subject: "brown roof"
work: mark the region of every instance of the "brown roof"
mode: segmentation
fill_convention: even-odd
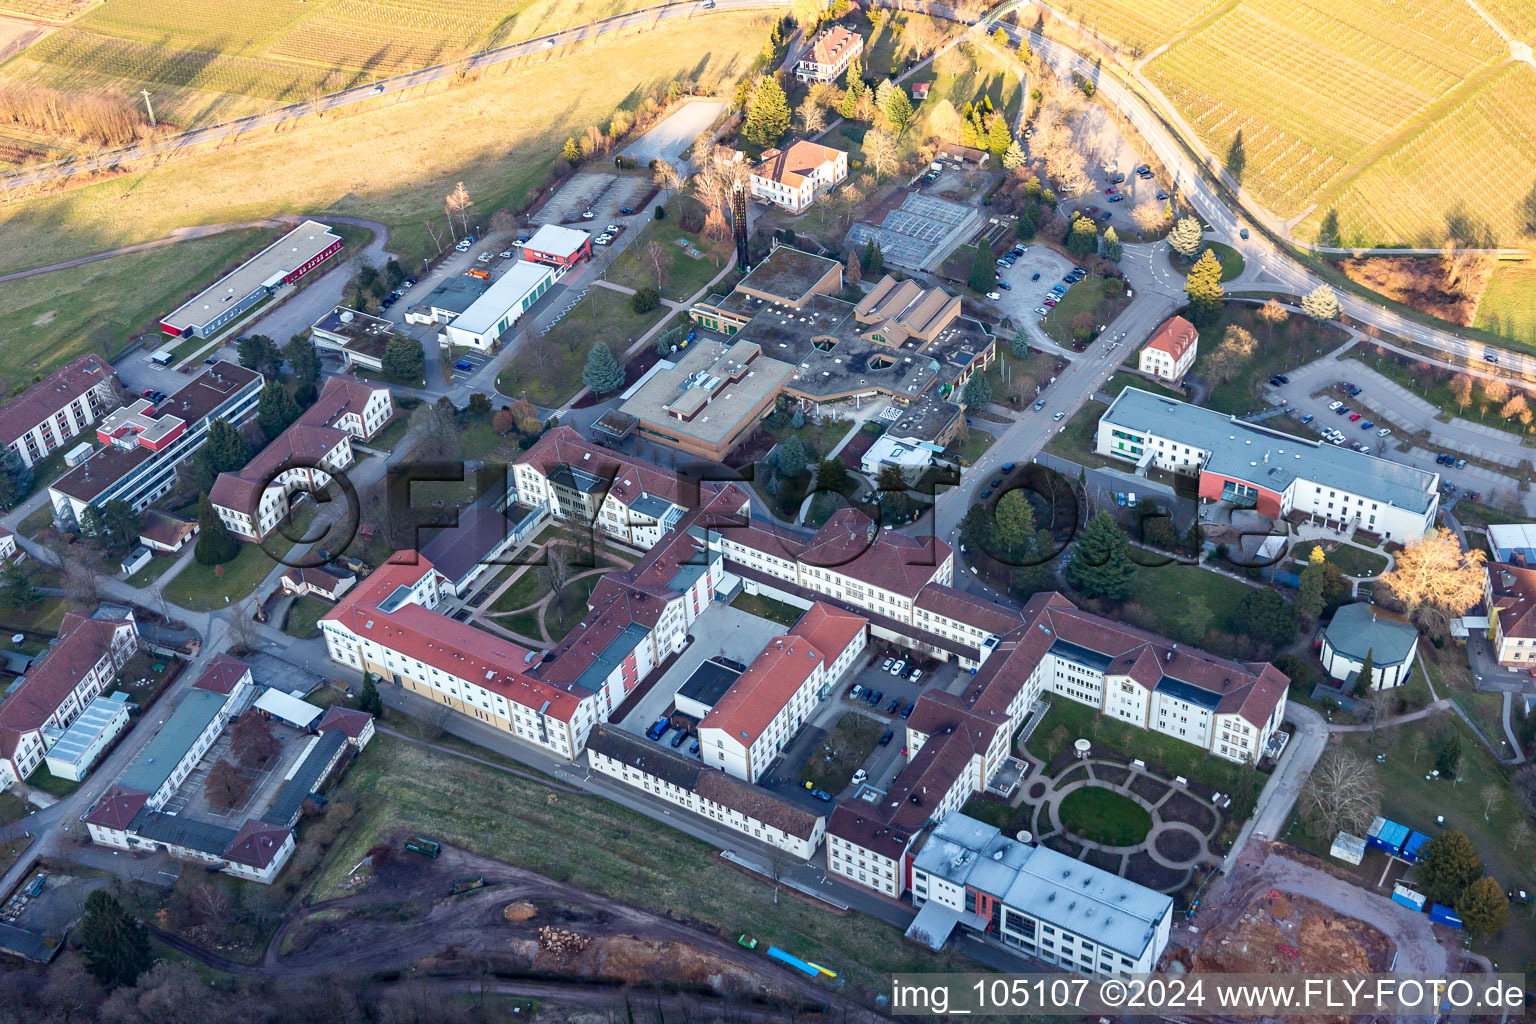
[[[1536,570],[1515,564],[1493,562],[1487,566],[1489,588],[1492,598],[1491,615],[1496,614],[1499,631],[1505,636],[1519,638],[1536,636]]]
[[[227,654],[219,653],[209,664],[193,684],[193,688],[206,690],[227,696],[232,693],[250,667],[247,663]]]
[[[354,633],[539,712],[547,704],[546,713],[568,723],[587,692],[568,686],[546,684],[525,674],[530,661],[528,649],[457,621],[416,603],[406,603],[387,613],[378,607],[399,588],[415,585],[426,573],[435,571],[429,561],[408,551],[395,555],[323,616],[321,621],[337,621]],[[413,560],[416,564],[395,560],[403,557]]]
[[[222,854],[226,860],[260,869],[268,867],[291,835],[292,829],[271,824],[255,819],[249,819]]]
[[[10,444],[54,414],[113,375],[113,369],[97,356],[88,354],[79,357],[52,373],[0,409],[0,444]]]
[[[1144,347],[1160,350],[1168,354],[1177,362],[1198,340],[1198,331],[1192,323],[1180,316],[1174,316],[1159,326]]]
[[[688,509],[700,506],[700,487],[697,481],[586,441],[573,428],[561,426],[547,432],[532,446],[516,459],[517,463],[535,466],[547,477],[563,465],[612,481],[607,492],[627,505],[645,494],[658,496]]]
[[[818,601],[805,611],[789,631],[791,635],[804,637],[819,651],[828,662],[832,662],[859,636],[869,621],[865,616],[842,609],[822,601]]]
[[[331,729],[340,729],[348,736],[354,739],[358,738],[373,719],[372,715],[360,710],[334,705],[328,709],[317,724],[317,731],[323,733]]]
[[[334,594],[351,576],[344,577],[324,569],[316,567],[289,568],[282,576],[282,581],[287,581],[293,586],[307,585],[328,594]]]
[[[687,790],[770,825],[786,834],[808,840],[814,833],[818,817],[760,787],[749,784],[718,771],[706,768],[697,760],[681,755],[662,745],[649,744],[630,734],[600,724],[590,732],[587,743],[589,749],[643,771],[681,789]]]
[[[125,830],[148,800],[149,795],[140,791],[114,784],[103,795],[84,818],[87,823],[115,830]]]
[[[970,625],[999,636],[1005,635],[1023,622],[1018,610],[944,584],[930,583],[922,588],[914,602],[914,606],[949,619]]]
[[[146,509],[141,518],[139,536],[167,547],[175,547],[197,530],[197,524],[179,518],[157,509]]]
[[[800,560],[812,566],[834,569],[870,585],[913,598],[930,582],[952,550],[947,543],[933,536],[919,540],[892,530],[882,530],[875,521],[858,509],[844,508],[837,511],[809,541],[800,555]]]
[[[862,47],[862,37],[839,25],[833,25],[819,32],[815,38],[810,49],[809,58],[820,64],[836,65],[851,48]]]
[[[220,473],[208,495],[213,504],[254,515],[257,501],[262,491],[273,483],[274,478],[287,469],[318,466],[322,459],[350,438],[348,432],[334,427],[311,425],[301,420],[293,424],[269,444],[239,471]]]
[[[806,178],[813,178],[818,168],[829,162],[834,162],[843,152],[833,148],[805,140],[797,140],[784,149],[771,149],[763,153],[763,159],[752,169],[754,175],[797,188],[801,186]]]
[[[39,729],[75,689],[81,680],[109,651],[113,637],[119,627],[132,625],[131,620],[93,619],[72,612],[65,615],[56,642],[34,662],[19,685],[0,706],[0,756],[14,756],[22,734]]]
[[[824,660],[823,654],[802,637],[780,636],[772,639],[711,709],[700,723],[699,729],[717,728],[750,745],[767,727]]]
[[[301,417],[299,421],[317,425],[335,426],[338,419],[346,413],[351,413],[361,416],[365,407],[375,394],[381,391],[388,393],[388,389],[380,385],[372,385],[352,375],[338,375],[328,378],[316,401]]]

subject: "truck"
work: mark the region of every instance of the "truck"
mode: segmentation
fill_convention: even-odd
[[[439,856],[441,847],[439,843],[419,836],[413,836],[404,843],[405,850],[435,859]]]

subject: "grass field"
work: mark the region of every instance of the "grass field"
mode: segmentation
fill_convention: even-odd
[[[78,15],[90,7],[96,0],[0,0],[0,13],[13,13],[55,20],[64,20]]]
[[[1340,545],[1332,551],[1325,553],[1325,560],[1337,566],[1347,575],[1357,577],[1367,577],[1376,575],[1386,570],[1388,563],[1386,556],[1377,552],[1366,551],[1350,545]],[[1317,541],[1309,541],[1298,545],[1292,551],[1292,555],[1296,561],[1304,563],[1308,560],[1311,550],[1317,545]]]
[[[1276,374],[1313,360],[1343,344],[1349,337],[1343,330],[1330,324],[1317,324],[1303,316],[1294,314],[1282,325],[1272,331],[1255,316],[1256,305],[1228,301],[1218,324],[1200,330],[1198,354],[1192,373],[1207,374],[1211,357],[1221,342],[1227,326],[1235,324],[1249,330],[1259,342],[1256,353],[1232,379],[1215,385],[1205,406],[1234,415],[1243,415],[1265,407],[1258,393],[1263,381]]]
[[[719,264],[709,255],[710,245],[698,235],[681,230],[673,211],[681,204],[674,198],[668,205],[668,218],[648,223],[639,236],[610,266],[604,275],[607,280],[636,289],[657,285],[654,270],[646,251],[651,242],[662,242],[667,256],[662,262],[665,272],[665,282],[657,289],[664,297],[680,301],[688,299],[717,275],[725,264]],[[693,258],[678,240],[685,240],[706,254],[698,259]]]
[[[277,565],[262,546],[246,542],[235,559],[219,567],[202,565],[194,560],[178,573],[164,588],[163,593],[168,602],[193,611],[221,608],[248,597]],[[222,577],[217,571],[223,569]]]
[[[1241,170],[1241,183],[1267,207],[1283,217],[1299,213],[1353,170],[1373,162],[1419,119],[1432,115],[1467,78],[1508,56],[1508,47],[1486,23],[1462,0],[1430,0],[1410,6],[1388,0],[1242,0],[1150,61],[1145,71],[1231,171]],[[1459,179],[1455,191],[1435,186],[1427,215],[1443,222],[1449,204],[1467,194],[1466,177],[1510,172],[1515,168],[1480,165],[1459,139],[1453,149],[1433,149],[1444,174]],[[1376,205],[1411,206],[1415,202],[1386,195]],[[1525,190],[1505,186],[1506,198],[1518,197]]]
[[[1063,827],[1073,834],[1089,841],[1115,846],[1127,846],[1144,841],[1151,827],[1151,817],[1145,809],[1124,795],[1099,787],[1084,787],[1073,791],[1063,798],[1058,810]]]
[[[814,749],[800,767],[799,778],[810,781],[814,787],[836,795],[849,784],[853,773],[875,748],[885,729],[884,723],[851,710],[841,715],[836,723],[826,736],[821,747]]]
[[[1297,230],[1307,238],[1331,212],[1338,217],[1340,241],[1346,245],[1386,242],[1430,247],[1442,244],[1449,232],[1473,240],[1511,244],[1536,235],[1524,202],[1536,184],[1536,71],[1526,64],[1513,64],[1455,94],[1449,106],[1436,109],[1426,121],[1414,123],[1411,133],[1335,190],[1320,197],[1320,206]]]
[[[1125,294],[1123,284],[1117,279],[1089,277],[1070,289],[1050,311],[1042,326],[1046,334],[1062,345],[1074,346],[1073,321],[1078,314],[1089,313],[1095,321],[1094,332],[1101,325],[1107,326],[1131,301]],[[1109,286],[1112,279],[1116,287],[1112,292]]]
[[[552,358],[541,358],[525,349],[517,353],[497,377],[496,385],[502,394],[514,398],[525,395],[533,404],[543,407],[555,407],[572,398],[582,386],[582,375],[590,349],[598,341],[606,342],[616,358],[622,363],[628,347],[670,311],[664,307],[643,315],[634,314],[630,295],[606,288],[593,287],[562,321],[545,334],[551,345]]]
[[[308,891],[317,900],[341,895],[336,886],[380,838],[397,831],[418,832],[656,912],[679,913],[732,938],[747,928],[765,945],[771,942],[796,955],[813,957],[849,978],[850,994],[863,1000],[893,971],[975,971],[977,964],[956,953],[931,954],[902,939],[900,931],[859,913],[841,917],[810,901],[774,895],[774,886],[722,863],[711,846],[600,798],[570,794],[380,734],[348,772],[347,787],[360,799],[361,809],[348,834],[333,847]]]
[[[431,244],[423,222],[440,223],[444,196],[463,180],[479,215],[522,202],[550,170],[567,136],[583,134],[587,124],[605,124],[616,107],[632,108],[654,89],[663,91],[673,79],[688,77],[709,86],[745,72],[760,46],[764,15],[724,14],[602,44],[600,60],[589,54],[528,66],[463,87],[386,100],[350,115],[309,118],[279,132],[262,133],[86,187],[9,203],[0,209],[0,274],[168,235],[176,226],[248,220],[276,212],[335,213],[383,221],[391,230],[390,248],[409,262],[426,255]],[[558,109],[523,101],[528,94],[563,97]],[[304,167],[303,174],[272,174],[272,167]]]
[[[133,96],[145,86],[153,92],[157,116],[184,129],[337,90],[645,6],[648,0],[500,0],[471,4],[450,0],[270,0],[257,4],[217,0],[112,0],[30,48],[5,68],[4,77],[75,91],[116,87]],[[7,0],[37,4],[47,0]]]
[[[802,609],[770,597],[747,594],[743,592],[732,601],[730,606],[753,615],[773,621],[788,628],[793,627],[803,613]]]
[[[1536,263],[1516,264],[1501,264],[1491,277],[1477,308],[1475,326],[1491,331],[1536,350]]]
[[[187,297],[248,255],[277,232],[250,230],[224,233],[9,282],[0,288],[0,316],[7,325],[5,345],[0,346],[0,375],[13,386],[23,384],[88,351],[115,356],[131,338],[146,330],[158,333],[156,318],[181,304]]]
[[[1061,14],[1083,25],[1094,33],[1118,44],[1131,55],[1142,56],[1176,36],[1199,20],[1220,8],[1226,0],[1196,0],[1190,3],[1181,3],[1176,0],[1069,0],[1066,4],[1054,6]],[[1034,20],[1030,12],[1029,24]]]
[[[282,630],[287,634],[302,639],[318,634],[318,620],[330,609],[331,605],[312,596],[306,596],[296,599],[290,608]]]

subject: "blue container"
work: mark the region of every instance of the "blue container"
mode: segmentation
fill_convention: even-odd
[[[1431,920],[1435,923],[1442,924],[1455,929],[1461,929],[1463,925],[1462,919],[1449,907],[1435,902],[1431,907],[1430,912]]]

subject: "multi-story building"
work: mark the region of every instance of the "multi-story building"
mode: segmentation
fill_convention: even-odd
[[[749,179],[749,190],[752,197],[795,214],[801,213],[810,207],[819,193],[833,187],[848,176],[848,157],[846,152],[805,140],[796,140],[783,149],[773,148],[764,152],[759,162],[752,168]]]
[[[750,837],[778,848],[799,859],[808,861],[820,844],[825,828],[825,818],[808,812],[766,790],[745,783],[722,772],[706,768],[699,761],[619,730],[600,726],[589,734],[586,755],[591,769]]]
[[[0,788],[28,778],[54,744],[97,696],[113,683],[137,649],[138,629],[131,609],[102,605],[91,618],[72,612],[65,615],[55,643],[32,663],[24,676],[8,691],[0,710]]]
[[[174,337],[211,337],[242,313],[273,293],[279,286],[295,282],[343,248],[343,240],[322,223],[306,220],[161,320],[161,329]]]
[[[1182,317],[1174,316],[1159,326],[1140,351],[1138,366],[1140,371],[1174,382],[1180,381],[1196,360],[1198,347],[1198,332],[1194,325]]]
[[[1095,451],[1138,465],[1198,478],[1200,499],[1256,509],[1263,515],[1322,523],[1334,528],[1363,532],[1400,543],[1416,541],[1433,526],[1438,506],[1439,475],[1322,441],[1308,440],[1133,387],[1124,389],[1099,420]]]
[[[294,494],[319,494],[330,482],[332,476],[355,463],[351,439],[370,440],[394,415],[390,389],[370,384],[352,376],[329,377],[317,401],[241,470],[219,474],[208,496],[227,528],[242,539],[259,542],[289,515]]]
[[[1487,566],[1484,595],[1484,603],[1488,616],[1488,636],[1500,664],[1510,667],[1536,668],[1536,570],[1520,564],[1494,562]]]
[[[754,784],[830,692],[866,645],[866,618],[826,604],[812,604],[785,636],[773,637],[701,720],[697,732],[703,763]]]
[[[177,468],[204,444],[211,421],[221,418],[239,427],[254,415],[264,378],[260,373],[220,360],[157,406],[142,398],[107,415],[97,426],[97,438],[105,447],[49,485],[49,496],[56,516],[79,521],[86,508],[121,499],[140,511],[174,486]]]
[[[1169,896],[1050,849],[1004,837],[998,828],[952,811],[929,833],[911,863],[911,900],[920,909],[906,936],[938,950],[957,924],[1063,969],[1104,976],[1150,973],[1155,969],[1170,936],[1173,902]]]
[[[841,26],[833,25],[819,32],[797,62],[795,72],[797,80],[801,82],[822,81],[834,81],[846,71],[851,60],[862,52],[864,42],[861,36]]]
[[[84,433],[111,408],[118,404],[115,376],[111,367],[95,355],[83,355],[52,373],[0,409],[0,441],[30,466],[62,446],[66,440]]]

